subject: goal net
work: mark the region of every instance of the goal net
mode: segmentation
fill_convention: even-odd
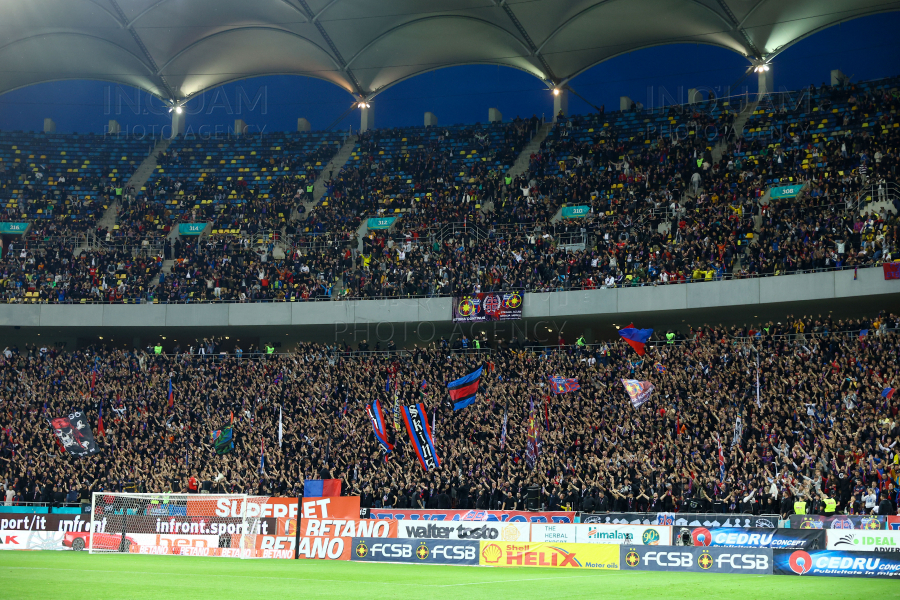
[[[89,532],[74,535],[66,544],[76,550],[87,550],[91,553],[126,553],[225,556],[248,558],[261,557],[262,537],[295,532],[296,521],[289,522],[289,507],[279,506],[277,511],[270,500],[282,501],[268,497],[241,495],[174,494],[147,494],[94,492],[92,499],[91,526]]]

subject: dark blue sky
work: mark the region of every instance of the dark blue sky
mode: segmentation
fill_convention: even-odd
[[[552,113],[552,97],[541,82],[519,70],[494,66],[464,66],[438,70],[401,83],[380,94],[373,103],[376,127],[422,125],[424,111],[435,112],[441,124],[486,122],[488,107],[498,107],[506,118]],[[658,104],[662,89],[677,100],[685,98],[687,88],[704,86],[723,92],[742,78],[748,61],[732,52],[710,46],[681,44],[658,47],[631,53],[596,66],[571,82],[573,88],[595,105],[605,104],[608,111],[617,109],[619,96],[625,95],[648,104]],[[301,77],[280,76],[255,78],[213,90],[189,106],[188,125],[196,130],[201,126],[224,130],[240,117],[254,130],[294,130],[297,117],[308,117],[314,130],[327,127],[347,110],[353,100],[345,91],[323,81]],[[65,81],[32,86],[0,96],[0,130],[41,130],[44,116],[54,118],[59,132],[103,132],[108,119],[116,118],[124,129],[160,127],[171,120],[155,98],[148,109],[148,95],[133,89],[95,81]],[[900,13],[889,13],[856,20],[825,30],[793,46],[773,61],[775,88],[793,90],[811,83],[828,82],[831,69],[838,68],[857,81],[900,74]],[[573,96],[570,101],[570,113],[590,112],[590,106]],[[350,113],[336,128],[359,127],[359,112]],[[742,81],[738,89],[756,90],[755,74]]]

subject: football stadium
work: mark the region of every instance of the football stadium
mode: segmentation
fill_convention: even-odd
[[[475,598],[870,598],[900,596],[900,170],[900,0],[0,0],[0,289],[0,599],[180,599],[212,594],[243,598],[391,598],[449,593]]]

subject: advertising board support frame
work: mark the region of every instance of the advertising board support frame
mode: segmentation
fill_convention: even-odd
[[[299,494],[297,500],[297,509],[295,525],[295,531],[294,558],[295,560],[299,559],[300,531],[300,527],[302,508],[303,495]]]

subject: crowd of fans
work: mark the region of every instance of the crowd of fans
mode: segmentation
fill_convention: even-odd
[[[508,168],[542,124],[536,116],[502,125],[400,130],[372,130],[360,135],[351,161],[338,173],[326,173],[327,192],[321,203],[312,206],[311,181],[322,169],[311,165],[334,154],[334,143],[323,143],[308,155],[280,147],[268,157],[241,156],[273,170],[265,182],[203,174],[197,179],[160,174],[148,184],[146,195],[123,194],[115,231],[98,231],[99,238],[176,260],[175,267],[152,284],[131,286],[145,302],[260,301],[461,295],[502,290],[535,292],[695,282],[870,266],[900,258],[897,239],[899,200],[867,210],[856,197],[871,184],[874,200],[884,200],[886,185],[896,181],[898,143],[896,80],[811,89],[798,96],[763,97],[741,132],[734,129],[737,105],[673,106],[645,113],[638,110],[560,118],[534,153],[524,174],[511,178]],[[177,221],[211,222],[214,235],[172,246],[163,241]],[[364,218],[400,216],[393,228],[356,237]],[[765,191],[780,182],[805,186],[799,198],[769,199]],[[184,164],[191,147],[162,154],[160,164],[168,169]],[[562,204],[582,206],[585,217],[553,221]],[[40,299],[55,302],[75,297],[48,292]],[[827,116],[815,129],[805,119]],[[717,162],[711,152],[718,143],[722,153]]]
[[[836,499],[839,513],[868,514],[884,499],[897,511],[900,456],[897,397],[887,392],[897,386],[900,316],[882,313],[875,317],[839,321],[823,314],[737,327],[709,326],[659,333],[643,358],[619,340],[587,346],[525,347],[517,341],[484,343],[478,353],[445,341],[404,351],[360,352],[341,344],[304,344],[282,355],[225,339],[203,339],[188,346],[126,351],[97,345],[68,353],[45,347],[5,348],[0,358],[2,428],[0,474],[13,502],[55,502],[89,497],[90,491],[187,491],[192,477],[203,491],[287,495],[299,494],[305,479],[341,478],[344,494],[360,494],[364,507],[437,507],[440,502],[462,508],[522,508],[529,488],[538,488],[543,507],[607,511],[685,510],[685,506],[724,512],[782,513],[798,497],[813,506],[823,497]],[[417,402],[426,405],[441,466],[424,473],[403,427],[396,424],[395,406]],[[100,453],[79,459],[60,452],[48,419],[83,408],[98,442]],[[445,384],[479,365],[485,365],[476,403],[456,413],[449,407]],[[394,451],[386,456],[378,449],[364,405],[380,398]],[[621,378],[649,380],[656,388],[649,402],[635,409],[623,389]],[[211,446],[210,432],[234,423],[235,450],[220,457]],[[561,395],[549,394],[548,376],[576,377],[582,389]],[[527,453],[530,414],[537,422],[538,451],[533,467]],[[720,442],[725,456],[724,479],[717,459]],[[169,409],[168,382],[174,391],[174,407]],[[105,432],[98,430],[101,406]]]

